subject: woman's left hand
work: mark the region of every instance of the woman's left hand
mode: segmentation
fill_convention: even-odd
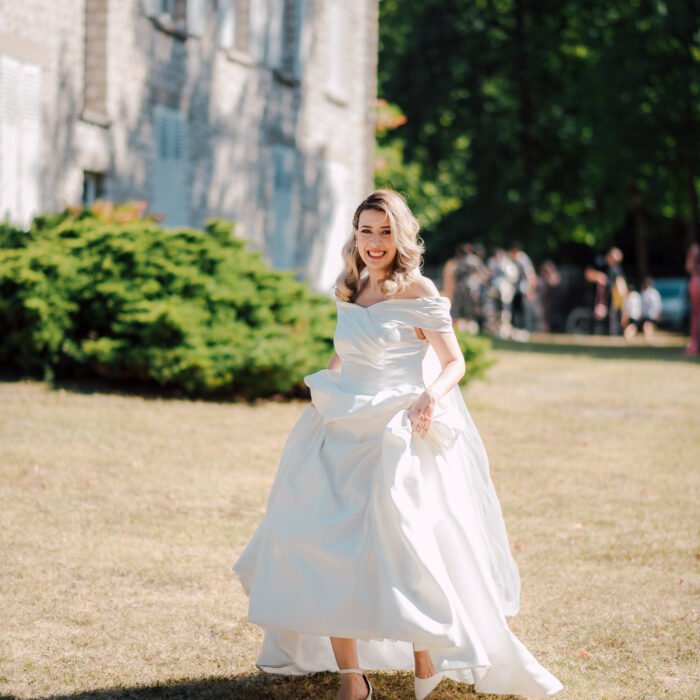
[[[432,421],[434,408],[437,402],[437,398],[427,389],[416,399],[409,409],[409,418],[413,432],[417,432],[422,438],[425,438]]]

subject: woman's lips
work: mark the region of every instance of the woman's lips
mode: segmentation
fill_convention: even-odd
[[[367,251],[368,258],[369,257],[375,259],[379,259],[385,255],[387,251]]]

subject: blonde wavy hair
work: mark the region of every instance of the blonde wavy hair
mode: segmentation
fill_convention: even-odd
[[[342,255],[345,267],[337,279],[335,293],[341,301],[354,301],[360,290],[365,265],[360,256],[355,240],[361,213],[369,209],[385,213],[389,219],[392,238],[397,250],[389,274],[380,282],[380,291],[387,296],[394,296],[405,289],[419,277],[424,246],[418,235],[420,226],[403,197],[395,191],[383,189],[371,193],[357,208],[353,217],[353,230],[342,249]]]

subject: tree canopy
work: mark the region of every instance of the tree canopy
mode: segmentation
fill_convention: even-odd
[[[700,69],[700,0],[605,0],[566,0],[556,3],[539,0],[381,0],[380,9],[379,95],[400,107],[406,122],[379,136],[381,159],[377,183],[401,188],[422,217],[430,252],[435,259],[448,257],[456,243],[472,239],[495,245],[520,240],[537,256],[568,257],[583,249],[621,243],[640,274],[645,274],[650,260],[673,267],[697,232]]]

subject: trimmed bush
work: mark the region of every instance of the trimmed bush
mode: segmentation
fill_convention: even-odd
[[[26,375],[43,377],[51,381],[85,377],[140,383],[183,395],[216,398],[306,394],[303,376],[325,366],[332,353],[335,310],[332,300],[315,294],[290,274],[273,271],[233,233],[233,224],[217,220],[209,222],[205,230],[163,229],[153,218],[144,218],[141,202],[117,207],[101,202],[90,210],[75,210],[37,218],[27,233],[0,223],[0,364]],[[468,366],[467,381],[489,365],[485,357],[488,341],[459,335]]]
[[[290,394],[302,388],[302,377],[323,365],[331,355],[335,313],[332,301],[314,294],[290,274],[273,271],[232,234],[232,223],[210,221],[205,231],[163,229],[153,220],[128,215],[128,208],[73,212],[36,220],[30,232],[24,234],[5,225],[0,230],[0,362],[23,373],[54,378],[89,376],[144,382],[192,396],[264,396],[277,393]]]

